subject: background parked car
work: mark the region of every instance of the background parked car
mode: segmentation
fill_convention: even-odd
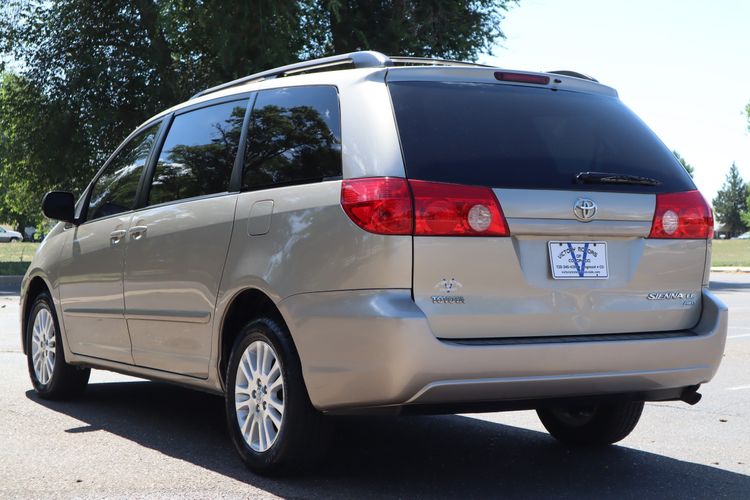
[[[11,242],[11,243],[20,242],[23,240],[23,236],[21,233],[0,227],[0,242],[6,243]]]
[[[742,239],[740,240],[750,239],[750,231],[748,231],[736,237],[735,239]]]

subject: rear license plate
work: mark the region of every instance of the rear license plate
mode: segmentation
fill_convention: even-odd
[[[600,241],[590,241],[586,242],[580,241],[569,242],[565,241],[552,241],[548,242],[552,275],[554,279],[608,279],[608,267],[606,242]]]

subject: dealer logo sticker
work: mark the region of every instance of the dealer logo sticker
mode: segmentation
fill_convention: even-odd
[[[463,296],[455,295],[456,292],[464,286],[454,278],[442,278],[433,288],[445,295],[433,295],[431,298],[433,304],[464,304],[465,300]]]

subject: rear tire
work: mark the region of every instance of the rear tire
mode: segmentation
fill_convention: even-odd
[[[606,445],[620,441],[630,434],[637,424],[644,408],[644,402],[625,402],[584,407],[577,407],[542,409],[538,409],[537,413],[543,425],[552,436],[566,445],[579,446]]]
[[[90,376],[90,369],[67,364],[65,358],[61,335],[53,303],[48,293],[44,292],[36,297],[30,311],[27,321],[26,341],[27,363],[31,380],[36,393],[44,399],[57,400],[69,399],[79,395],[85,390]]]
[[[303,379],[300,361],[287,329],[273,319],[261,318],[244,325],[235,342],[228,363],[225,398],[227,421],[230,436],[241,458],[249,469],[259,474],[276,474],[304,465],[324,452],[327,439],[323,417],[311,404]]]

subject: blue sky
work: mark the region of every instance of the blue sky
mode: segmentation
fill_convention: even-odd
[[[678,150],[695,168],[695,183],[710,201],[719,189],[731,164],[735,161],[744,179],[750,181],[750,136],[743,110],[750,97],[750,0],[681,1],[667,0],[522,0],[508,12],[502,28],[507,38],[494,49],[494,56],[482,56],[479,61],[513,69],[543,70],[568,69],[586,73],[617,89],[622,100],[654,130],[669,148]]]

